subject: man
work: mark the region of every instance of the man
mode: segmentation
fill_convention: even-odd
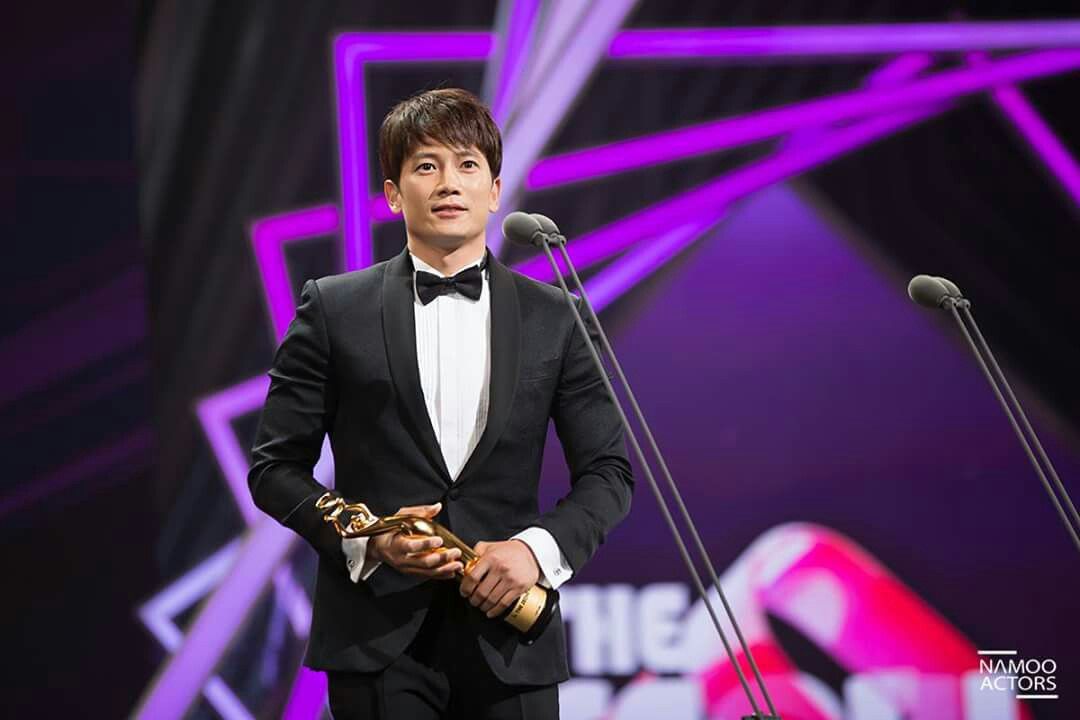
[[[500,195],[501,138],[487,108],[463,89],[425,91],[393,108],[381,125],[379,152],[387,203],[405,219],[407,247],[399,256],[363,270],[305,282],[297,314],[274,358],[269,391],[255,442],[249,482],[256,505],[310,542],[320,556],[306,665],[328,672],[330,703],[335,718],[555,718],[558,714],[557,683],[568,678],[563,625],[558,613],[531,646],[497,615],[536,582],[555,589],[584,565],[610,530],[628,513],[633,483],[619,419],[560,290],[510,271],[486,250],[485,227]],[[326,489],[311,476],[325,434],[329,434],[335,462],[336,492],[347,501],[365,503],[376,514],[406,513],[435,517],[482,555],[459,584],[449,580],[463,568],[457,549],[435,550],[441,541],[398,534],[343,541],[314,506]],[[571,489],[549,513],[538,511],[537,489],[548,420],[553,418],[571,473]]]

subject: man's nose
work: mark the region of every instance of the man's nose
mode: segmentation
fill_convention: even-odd
[[[448,167],[443,169],[440,175],[440,181],[436,191],[440,196],[451,194],[460,194],[460,177],[455,169]]]

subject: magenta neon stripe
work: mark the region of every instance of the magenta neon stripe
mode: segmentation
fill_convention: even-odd
[[[378,223],[401,220],[403,215],[394,213],[390,208],[385,199],[385,195],[381,194],[371,195],[368,212],[371,222]]]
[[[700,220],[679,226],[645,243],[640,243],[585,283],[585,290],[597,314],[644,279],[655,272],[698,238],[709,228],[719,221],[725,211],[721,211],[706,220]]]
[[[879,87],[857,90],[629,140],[625,140],[547,158],[537,163],[528,176],[527,189],[535,190],[676,160],[763,140],[807,126],[821,125],[895,111],[915,105],[924,105],[985,90],[994,86],[1073,70],[1080,66],[1080,51],[1046,51],[995,62],[983,68],[967,68],[942,72],[899,88]]]
[[[297,536],[269,517],[264,517],[246,537],[228,574],[203,606],[190,627],[184,643],[165,665],[140,702],[133,716],[143,720],[178,720],[184,716],[234,637],[278,565],[287,555]]]
[[[733,197],[725,203],[715,206],[715,210],[702,214],[698,225],[688,224],[632,249],[596,275],[586,283],[586,292],[598,309],[605,307],[698,239],[705,232],[719,221],[731,201],[739,198]],[[817,141],[831,145],[831,153],[817,157],[805,170],[940,113],[947,108],[939,107],[913,110],[886,118],[876,118],[864,121],[857,126],[826,132]],[[803,145],[788,149],[759,164],[773,163],[782,168],[785,157],[793,157],[800,162],[805,162]],[[714,183],[718,185],[738,175],[739,170]],[[777,177],[771,182],[777,182],[792,176],[793,172],[784,177]],[[670,222],[678,222],[679,216],[673,213]],[[570,255],[579,267],[576,252]],[[575,250],[575,244],[570,244],[567,251]]]
[[[253,503],[247,484],[248,459],[231,426],[231,419],[259,409],[266,397],[270,379],[265,375],[260,375],[198,401],[196,412],[208,441],[244,520],[250,526],[263,516]]]
[[[223,577],[232,563],[240,541],[233,540],[200,563],[139,608],[137,615],[166,651],[173,652],[182,644],[184,637],[182,631],[176,625],[173,618],[192,605]],[[224,681],[215,674],[208,679],[203,689],[203,694],[216,711],[226,720],[251,720],[252,715]]]
[[[647,29],[622,31],[612,43],[608,52],[613,59],[632,59],[730,57],[878,55],[917,51],[945,52],[950,51],[1056,48],[1080,46],[1080,20],[1052,20],[1048,21],[1025,21],[842,25],[802,27],[798,26],[677,29]]]
[[[933,63],[933,57],[930,53],[912,52],[895,57],[871,73],[863,84],[868,87],[875,87],[892,86],[908,81],[930,67]]]
[[[364,67],[369,62],[403,62],[428,61],[483,60],[492,50],[492,35],[488,32],[470,33],[348,33],[337,36],[334,43],[335,71],[344,238],[344,267],[346,271],[367,267],[373,260],[369,203],[369,161],[367,143],[366,103],[364,93]]]
[[[290,284],[283,248],[288,242],[332,234],[338,232],[340,220],[337,208],[331,204],[314,207],[280,214],[255,221],[251,227],[251,237],[266,300],[276,339],[281,340],[295,312],[296,301]]]
[[[1060,183],[1075,203],[1080,207],[1080,166],[1057,136],[1020,90],[1012,86],[1000,86],[992,89],[990,94],[994,102],[1008,119],[1012,122],[1034,151]],[[976,67],[982,67],[989,61],[983,54],[971,54],[968,59]]]
[[[934,60],[931,55],[924,53],[907,53],[891,59],[870,73],[862,84],[866,87],[879,87],[892,86],[906,82],[930,66]],[[783,140],[781,148],[785,150],[816,142],[818,138],[835,129],[829,126],[813,126],[796,130]]]
[[[321,716],[326,705],[327,691],[327,680],[324,673],[301,666],[298,671],[286,705],[282,714],[282,720],[318,720]]]
[[[941,112],[942,107],[913,109],[891,115],[872,118],[850,127],[828,133],[815,144],[793,148],[742,168],[669,200],[663,201],[578,238],[567,246],[577,267],[586,268],[624,250],[635,243],[664,233],[672,224],[701,214],[704,208],[721,208],[753,191],[805,171],[872,140]],[[539,280],[550,282],[553,278],[546,257],[540,256],[519,264],[514,269]]]
[[[1076,204],[1080,206],[1080,168],[1063,144],[1019,90],[1014,87],[1000,87],[991,92],[993,99],[1016,126],[1066,190]]]
[[[691,221],[651,241],[640,242],[586,282],[586,292],[598,312],[668,262],[720,221],[727,211],[722,205],[712,212],[703,214],[697,223]],[[910,53],[892,59],[871,73],[866,80],[866,85],[886,85],[905,82],[932,64],[932,57],[924,53]],[[775,154],[787,153],[829,137],[837,129],[821,127],[803,129],[793,134],[782,150]],[[894,131],[903,128],[901,123]],[[672,223],[679,222],[673,216]]]
[[[232,419],[261,408],[269,386],[269,377],[260,375],[201,400],[196,407],[197,416],[235,502],[246,524],[251,527],[265,517],[254,505],[247,483],[248,457],[241,445],[231,424]],[[306,637],[310,624],[311,606],[306,594],[286,567],[275,573],[274,581],[278,599],[287,612],[291,625],[299,637]],[[325,474],[320,467],[320,476]]]

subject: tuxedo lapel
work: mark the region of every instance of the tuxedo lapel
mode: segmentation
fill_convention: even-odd
[[[429,417],[421,385],[416,350],[414,292],[412,263],[407,249],[388,262],[384,277],[382,296],[383,329],[389,368],[396,391],[404,411],[404,418],[418,446],[446,484],[450,485],[451,479]]]
[[[520,314],[516,286],[512,273],[489,252],[488,257],[489,270],[491,367],[489,390],[489,409],[485,429],[462,470],[455,484],[459,485],[468,479],[485,460],[499,439],[508,422],[518,381],[520,348]]]

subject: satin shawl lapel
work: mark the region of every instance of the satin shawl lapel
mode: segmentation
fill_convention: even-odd
[[[459,485],[468,480],[483,463],[499,439],[509,420],[519,375],[520,337],[520,314],[515,281],[510,271],[489,252],[488,261],[490,267],[489,286],[491,293],[490,314],[491,370],[489,385],[489,409],[485,430],[462,470],[455,484]]]
[[[452,482],[430,421],[421,386],[416,351],[414,292],[412,263],[407,249],[388,262],[384,277],[382,299],[383,328],[390,373],[404,413],[404,417],[418,446],[447,485]]]

